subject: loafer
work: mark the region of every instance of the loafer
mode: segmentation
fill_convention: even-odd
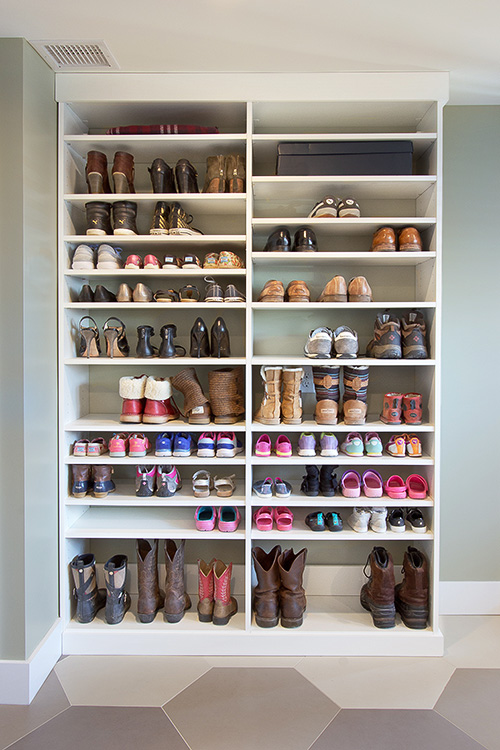
[[[325,514],[320,511],[312,512],[307,515],[305,519],[305,523],[312,531],[317,532],[321,532],[326,530]]]
[[[305,282],[301,280],[293,280],[288,284],[285,295],[285,301],[306,303],[310,302],[310,292]]]
[[[133,302],[133,294],[132,290],[128,284],[123,283],[119,286],[116,298],[118,302]]]
[[[327,282],[318,299],[318,302],[347,302],[347,286],[344,276],[337,275]]]
[[[151,302],[153,298],[153,294],[151,289],[143,283],[138,282],[135,287],[132,294],[133,300],[135,302]]]
[[[301,227],[295,232],[292,250],[296,252],[317,252],[317,242],[315,234],[313,230],[306,227]]]
[[[283,303],[284,301],[285,291],[283,283],[278,280],[273,279],[267,281],[259,295],[258,300],[260,302],[270,302]]]
[[[287,252],[292,250],[291,242],[291,237],[289,231],[286,227],[281,227],[270,234],[263,251],[274,252]]]
[[[94,302],[94,294],[90,286],[91,285],[86,284],[82,286],[82,287],[78,297],[78,302],[82,302],[89,303]]]

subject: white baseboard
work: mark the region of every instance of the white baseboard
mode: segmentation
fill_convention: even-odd
[[[500,581],[441,581],[440,586],[440,615],[500,615]]]
[[[29,705],[61,655],[61,644],[62,632],[61,621],[58,619],[35,650],[27,660],[0,660],[0,704]]]

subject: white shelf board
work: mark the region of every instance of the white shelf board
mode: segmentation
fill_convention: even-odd
[[[377,466],[421,466],[434,464],[434,459],[427,455],[423,455],[417,458],[409,457],[396,457],[385,455],[378,457],[359,456],[355,458],[341,454],[336,457],[323,457],[319,456],[311,457],[299,457],[294,449],[294,455],[287,458],[283,458],[275,456],[265,457],[252,456],[250,460],[251,464],[257,466],[287,466],[298,465],[302,466],[310,464],[323,465],[329,465],[334,464],[347,467],[366,466],[373,468]],[[287,426],[282,426],[285,430]]]
[[[198,276],[203,277],[207,275],[214,276],[246,276],[246,269],[184,269],[162,269],[154,270],[142,269],[138,270],[126,269],[104,270],[100,269],[78,270],[68,269],[64,271],[64,276],[72,276],[82,278],[115,278],[123,280],[129,277],[135,279],[142,279],[146,280],[151,277],[163,278],[168,281],[170,277],[183,278],[187,278],[191,276]],[[177,305],[181,303],[164,303],[167,305]],[[162,304],[161,303],[147,303],[147,307],[151,304]],[[185,303],[193,306],[198,303]],[[141,303],[127,303],[135,305]]]
[[[241,244],[246,242],[246,235],[237,234],[205,235],[105,235],[63,235],[63,242],[89,244],[93,245],[98,244],[124,245],[133,244],[138,246],[143,245],[184,244]]]
[[[185,431],[192,432],[201,432],[210,431],[214,432],[239,431],[244,430],[246,422],[240,421],[230,424],[216,424],[212,422],[208,424],[189,424],[187,419],[178,419],[159,424],[133,423],[120,422],[120,414],[96,413],[90,413],[67,423],[64,429],[68,432],[121,432],[130,433],[138,431],[148,433],[153,432],[157,433]]]
[[[260,302],[252,302],[251,307],[255,310],[293,310],[316,309],[340,309],[344,310],[355,309],[382,309],[393,308],[408,309],[406,308],[433,309],[438,304],[434,301],[417,302],[405,301],[393,302],[395,301],[379,302],[320,302],[312,301],[303,303],[295,302],[272,303]]]
[[[421,507],[433,507],[434,503],[431,497],[421,500],[416,500],[409,498],[396,500],[384,495],[378,499],[367,498],[363,495],[358,498],[347,499],[342,496],[324,497],[320,494],[315,497],[293,494],[288,498],[280,499],[275,496],[268,500],[260,498],[253,494],[251,498],[251,506],[256,509],[265,506],[277,507],[281,506],[290,507],[301,507],[304,511],[304,519],[307,514],[316,510],[320,510],[336,508],[370,507],[394,507],[398,508]],[[394,534],[394,538],[398,538],[398,535]]]
[[[254,197],[255,201],[277,201],[281,203],[285,200],[296,201],[313,200],[311,208],[321,195],[333,193],[344,195],[354,194],[357,200],[370,199],[415,199],[435,184],[437,179],[435,175],[389,176],[359,176],[334,175],[330,176],[254,176],[252,180]]]
[[[253,355],[251,362],[254,365],[293,366],[314,366],[328,365],[353,366],[414,367],[434,367],[436,363],[434,359],[425,359],[421,360],[413,359],[398,359],[356,358],[347,359],[341,358],[319,359],[308,358],[304,356],[258,355]]]
[[[64,359],[64,364],[72,366],[104,365],[127,366],[138,366],[145,367],[161,365],[162,366],[177,364],[184,366],[193,366],[221,364],[234,366],[245,364],[245,358],[228,357],[222,358],[214,358],[210,357],[198,358],[184,357],[162,358],[157,357],[149,358],[121,357],[113,358],[102,356],[100,357],[77,357]]]
[[[112,193],[108,194],[88,194],[68,193],[63,196],[63,200],[69,204],[83,208],[85,204],[97,200],[104,201],[108,203],[114,203],[118,201],[131,201],[153,209],[157,202],[181,202],[184,209],[188,212],[195,211],[197,216],[212,214],[235,215],[244,215],[246,207],[246,193],[202,193],[198,194],[190,193],[186,194],[168,193],[145,193],[123,194]]]
[[[345,264],[355,263],[363,266],[378,265],[392,265],[396,266],[403,265],[416,266],[436,258],[436,253],[432,251],[412,252],[340,252],[330,252],[320,251],[312,253],[308,252],[274,252],[254,251],[251,256],[254,264],[263,265],[276,265],[281,264],[286,265],[287,269],[294,266],[302,265],[315,266],[319,265],[338,266],[339,262]]]
[[[136,538],[173,539],[245,539],[244,518],[240,523],[238,530],[234,532],[221,532],[217,530],[209,532],[198,531],[195,526],[193,509],[172,506],[154,509],[150,507],[120,508],[92,507],[80,516],[65,532],[66,538],[136,539]],[[201,498],[199,505],[230,505],[231,498]]]
[[[200,160],[205,160],[207,154],[212,152],[219,153],[220,148],[224,146],[245,149],[246,139],[246,133],[192,134],[142,134],[133,135],[129,134],[115,135],[97,134],[69,135],[64,137],[64,143],[78,153],[84,159],[89,150],[97,150],[106,152],[110,161],[116,150],[125,150],[136,154],[136,161],[140,153],[141,160],[150,161],[157,158],[160,153],[165,158],[168,150],[170,161],[174,155],[176,161],[180,156],[178,149],[189,149],[191,158],[198,156]]]
[[[218,466],[224,465],[224,471],[228,470],[227,464],[236,465],[245,465],[245,458],[244,454],[239,454],[232,458],[202,458],[197,456],[195,451],[190,457],[157,457],[151,453],[144,457],[128,457],[112,458],[108,454],[104,454],[98,457],[84,457],[66,456],[63,463],[75,465],[125,465],[129,466],[146,465],[190,465],[194,471],[204,467],[205,465]]]
[[[379,533],[371,531],[360,533],[353,531],[345,521],[343,531],[339,532],[332,532],[328,531],[320,532],[313,532],[301,521],[294,519],[294,527],[289,531],[278,531],[274,529],[271,531],[258,531],[253,524],[252,527],[251,536],[252,540],[277,539],[283,539],[285,544],[288,543],[284,540],[294,540],[307,542],[320,539],[331,541],[368,541],[378,544],[378,541],[401,540],[411,544],[415,541],[431,540],[435,537],[431,531],[424,533],[418,533],[407,530],[403,533],[399,534],[390,531]]]
[[[299,227],[306,226],[314,230],[320,228],[328,231],[327,233],[344,235],[360,233],[364,231],[374,231],[383,226],[404,227],[415,227],[419,229],[426,229],[436,224],[436,217],[387,217],[336,218],[330,219],[324,218],[288,217],[254,218],[251,223],[255,229],[265,229],[272,230],[279,226]]]
[[[408,140],[413,142],[413,154],[418,159],[437,139],[437,132],[377,132],[359,133],[355,132],[337,133],[316,133],[288,133],[254,134],[252,138],[255,153],[257,157],[262,153],[272,153],[276,156],[278,144],[284,142],[295,142],[299,141],[312,142],[325,141],[329,142],[346,141],[377,141]]]
[[[315,420],[306,419],[297,425],[287,425],[283,423],[275,425],[265,425],[258,422],[252,422],[251,429],[255,432],[267,433],[298,432],[313,432],[317,433],[326,432],[369,432],[373,431],[381,433],[385,432],[389,433],[408,432],[434,432],[434,425],[428,423],[424,423],[420,425],[394,424],[386,424],[370,416],[367,421],[361,425],[348,425],[340,421],[337,425],[320,425]]]
[[[64,500],[65,505],[72,506],[111,507],[122,507],[141,508],[150,507],[154,508],[163,507],[183,507],[196,508],[201,504],[214,505],[218,506],[224,500],[226,505],[237,506],[241,507],[245,505],[245,497],[241,493],[241,486],[236,485],[236,493],[229,498],[219,498],[213,491],[209,498],[196,498],[192,495],[190,482],[185,481],[182,489],[172,497],[162,498],[155,495],[149,498],[140,498],[135,495],[135,490],[132,484],[122,486],[118,485],[116,491],[110,494],[105,498],[95,498],[91,495],[81,498],[67,496]]]
[[[98,302],[71,302],[64,305],[64,309],[84,309],[97,310],[101,309],[112,310],[130,310],[145,309],[152,310],[159,308],[168,310],[173,309],[202,309],[206,310],[217,309],[223,309],[227,310],[238,309],[242,310],[246,309],[246,303],[222,303],[200,302],[153,302],[147,303],[125,302],[122,303],[118,302],[102,303]],[[422,306],[419,302],[418,306]]]

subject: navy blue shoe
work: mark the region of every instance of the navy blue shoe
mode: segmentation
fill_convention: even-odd
[[[71,491],[73,496],[79,498],[85,497],[87,493],[91,491],[93,487],[93,481],[91,477],[91,471],[92,467],[89,465],[83,465],[77,464],[72,466],[73,482]]]
[[[194,448],[193,440],[190,434],[185,432],[175,433],[173,449],[173,457],[181,457],[190,456]]]
[[[234,432],[222,432],[217,435],[217,444],[216,453],[217,457],[230,458],[243,451],[243,446],[241,441],[236,436]]]
[[[172,450],[173,434],[165,432],[158,435],[155,446],[155,456],[160,457],[170,457],[172,454]]]
[[[108,465],[102,466],[93,465],[93,476],[94,482],[93,493],[94,497],[99,498],[106,497],[109,492],[112,492],[116,489],[115,484],[111,478],[113,471],[113,467]]]

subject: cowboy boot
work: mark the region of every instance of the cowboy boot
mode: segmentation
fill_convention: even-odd
[[[277,544],[267,555],[261,548],[257,547],[252,548],[252,557],[257,578],[257,585],[254,590],[253,603],[256,624],[260,627],[267,628],[277,626],[279,618],[279,600],[280,574],[278,566],[278,558],[281,553],[281,547]]]
[[[119,554],[114,556],[104,564],[104,573],[107,592],[105,608],[105,619],[108,624],[117,624],[121,622],[125,614],[130,607],[130,596],[125,590],[125,586],[127,574],[127,556]]]
[[[340,366],[313,366],[313,377],[316,399],[315,413],[314,417],[317,424],[336,425],[338,420],[338,406],[340,398],[339,381]]]
[[[264,382],[264,395],[260,406],[254,417],[254,420],[261,423],[271,425],[280,423],[281,401],[282,367],[270,367],[262,366],[260,369],[260,374]]]
[[[210,421],[210,406],[209,401],[204,394],[194,368],[190,367],[182,370],[170,379],[173,386],[183,394],[184,398],[184,411],[190,424],[208,424]]]
[[[118,201],[113,206],[113,234],[118,235],[137,235],[138,232],[136,224],[137,208],[137,203],[129,201]]]
[[[427,559],[423,553],[410,545],[404,554],[403,567],[404,578],[402,582],[395,586],[395,606],[405,626],[414,629],[422,629],[426,627],[429,614],[429,579]]]
[[[184,558],[185,540],[180,540],[178,548],[174,540],[165,540],[164,546],[166,563],[165,599],[164,604],[164,617],[168,623],[175,623],[180,621],[183,617],[186,610],[190,609],[191,605],[191,601],[189,595],[185,592],[184,575]]]
[[[87,159],[85,171],[86,181],[89,193],[94,194],[111,193],[107,169],[107,158],[104,153],[97,151],[89,151],[87,154]]]
[[[135,173],[134,166],[134,156],[126,152],[120,151],[115,153],[112,171],[112,176],[114,187],[114,192],[119,194],[124,193],[135,193],[134,184],[134,177]]]
[[[278,565],[281,581],[281,585],[279,591],[279,599],[281,614],[281,626],[288,628],[294,628],[302,625],[303,619],[303,614],[306,609],[306,598],[304,589],[302,585],[305,563],[308,549],[304,548],[295,555],[293,549],[285,550],[278,558]]]
[[[395,626],[395,606],[394,602],[395,582],[392,556],[384,547],[375,546],[369,556],[363,572],[365,572],[367,565],[370,565],[370,574],[368,582],[363,585],[360,595],[360,602],[365,609],[371,612],[373,623],[377,628],[390,628]]]
[[[105,606],[106,598],[106,594],[105,589],[98,589],[97,584],[95,565],[95,559],[93,554],[89,553],[75,556],[70,564],[74,582],[74,588],[73,593],[76,599],[77,604],[76,609],[76,620],[81,623],[89,623],[94,619],[98,610]]]
[[[208,372],[210,402],[215,424],[232,424],[238,421],[245,410],[244,403],[244,371],[242,367],[228,368]]]
[[[146,383],[145,390],[145,396],[146,402],[144,407],[143,422],[151,424],[161,424],[179,417],[179,411],[172,397],[172,390],[171,383],[169,378],[165,378],[149,376]]]
[[[300,386],[304,370],[300,368],[283,367],[283,395],[281,408],[282,410],[284,424],[300,424],[302,421],[302,401],[300,395]]]
[[[207,157],[207,167],[204,187],[203,190],[204,193],[222,193],[226,192],[226,176],[225,159],[224,155]]]
[[[112,231],[110,219],[111,209],[111,205],[112,204],[100,201],[93,201],[85,204],[86,214],[86,235],[111,235]]]
[[[125,376],[119,379],[119,396],[123,399],[122,408],[120,419],[121,422],[140,423],[143,415],[145,402],[145,390],[147,379],[145,374],[140,376]]]
[[[366,419],[367,409],[367,392],[369,377],[369,368],[366,366],[344,366],[343,375],[344,390],[343,401],[344,424],[351,425],[364,424]]]
[[[136,347],[136,354],[137,358],[151,358],[157,356],[158,353],[156,348],[151,343],[151,337],[154,336],[154,327],[147,325],[141,325],[137,327],[137,333],[138,339]]]
[[[226,169],[226,176],[228,187],[230,193],[245,193],[245,178],[246,174],[245,169],[245,156],[240,154],[231,154],[226,157],[226,161],[225,165]]]
[[[153,193],[176,193],[174,173],[171,167],[161,158],[155,158],[148,170],[151,178]]]
[[[197,172],[193,165],[186,159],[179,159],[175,168],[175,175],[178,191],[180,193],[199,193],[199,190],[197,182]]]
[[[198,587],[199,601],[197,607],[199,622],[212,622],[214,603],[214,580],[213,567],[216,561],[214,557],[208,564],[199,558],[198,563]]]
[[[149,623],[153,621],[158,610],[163,606],[164,598],[159,588],[157,552],[158,548],[158,541],[154,539],[152,546],[146,539],[138,539],[136,542],[136,547],[138,571],[138,594],[137,615],[140,622],[145,623]]]
[[[216,560],[213,567],[214,575],[214,603],[213,616],[212,620],[214,625],[226,625],[231,617],[238,612],[238,605],[236,599],[230,595],[230,591],[232,568],[232,563],[226,566],[222,561]]]

